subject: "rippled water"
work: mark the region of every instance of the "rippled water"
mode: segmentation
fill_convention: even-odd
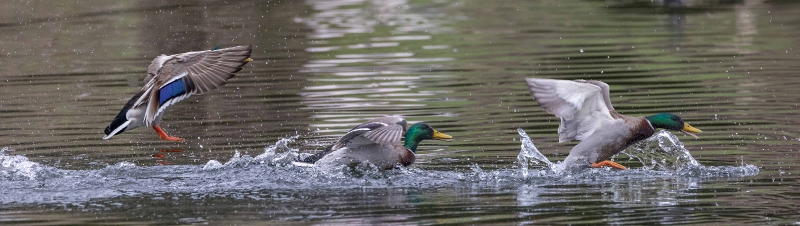
[[[2,1],[0,5],[0,147],[11,148],[0,155],[0,222],[39,224],[171,224],[175,223],[246,224],[259,222],[344,224],[567,223],[689,223],[792,224],[798,221],[797,165],[799,80],[794,74],[799,56],[794,48],[799,36],[800,4],[789,1],[498,1],[448,0],[338,1],[310,0],[306,1],[124,1]],[[557,144],[558,119],[546,113],[529,97],[524,77],[603,80],[611,86],[612,103],[620,113],[641,116],[666,111],[676,113],[703,131],[699,139],[677,135],[701,169],[667,168],[655,157],[630,150],[614,159],[632,170],[595,169],[566,177],[542,172],[534,166],[524,177],[516,161],[521,148],[517,128],[524,128],[543,155],[553,162],[562,161],[574,143]],[[252,43],[254,61],[219,90],[185,100],[166,112],[162,125],[169,134],[187,138],[183,143],[161,142],[152,130],[141,128],[102,141],[102,130],[142,84],[146,65],[159,53],[173,53]],[[457,139],[451,142],[422,142],[416,164],[408,168],[379,173],[368,167],[330,172],[291,166],[284,157],[294,154],[316,152],[361,121],[389,114],[403,115],[411,122],[424,121]]]

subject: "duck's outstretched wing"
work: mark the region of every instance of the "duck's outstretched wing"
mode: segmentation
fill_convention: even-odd
[[[388,116],[371,120],[361,125],[365,125],[377,123],[381,125],[385,125],[367,132],[363,136],[373,142],[383,146],[399,144],[403,134],[408,130],[407,122],[404,118],[396,116]]]
[[[399,144],[403,135],[407,129],[407,122],[403,117],[390,116],[388,117],[376,118],[355,127],[323,151],[300,160],[300,162],[313,163],[320,159],[324,156],[339,149],[346,147],[351,149],[355,149],[363,146],[372,145],[389,146]]]
[[[609,111],[615,111],[611,105],[608,85],[599,81],[591,81],[579,80],[573,81],[563,80],[541,79],[526,78],[531,93],[535,100],[549,113],[561,118],[561,123],[558,130],[559,134],[559,142],[567,142],[573,140],[582,140],[588,137],[598,129],[603,122],[607,122],[615,120]]]
[[[168,107],[194,94],[202,94],[223,85],[250,60],[251,46],[247,45],[215,50],[190,52],[168,56],[163,55],[156,58],[148,68],[148,74],[144,88],[145,94],[136,102],[135,106],[147,103],[145,121],[147,125],[151,125],[156,118]]]
[[[605,103],[605,105],[608,109],[610,111],[615,111],[612,104],[611,105],[610,96],[610,86],[607,84],[603,82],[595,80],[576,80],[576,82],[582,82],[592,84],[598,86],[601,90],[600,89],[600,94],[602,94],[603,99]]]

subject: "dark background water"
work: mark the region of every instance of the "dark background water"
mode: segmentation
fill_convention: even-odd
[[[192,223],[197,216],[214,225],[276,220],[285,223],[367,224],[532,223],[758,223],[791,224],[799,221],[797,204],[799,124],[800,78],[795,75],[800,55],[793,49],[800,38],[800,2],[759,0],[725,1],[511,1],[449,0],[337,1],[0,1],[0,144],[38,164],[90,179],[53,182],[54,178],[25,180],[8,179],[0,212],[0,223],[120,223],[145,224]],[[680,135],[693,156],[705,166],[757,165],[762,172],[752,177],[718,179],[671,177],[643,178],[626,174],[609,178],[502,183],[514,167],[520,144],[516,128],[523,127],[550,160],[562,160],[575,143],[557,144],[558,119],[544,112],[531,98],[523,79],[527,77],[601,80],[611,85],[612,102],[620,113],[639,116],[672,111],[703,131],[698,140]],[[403,115],[411,122],[424,121],[457,139],[451,142],[424,142],[410,175],[426,175],[421,179],[446,180],[451,175],[495,178],[436,184],[409,184],[407,173],[390,172],[385,175],[344,177],[356,185],[327,188],[323,184],[282,186],[272,179],[291,174],[296,185],[298,172],[262,166],[239,169],[248,180],[195,172],[210,160],[227,161],[237,152],[257,156],[281,138],[300,135],[292,145],[304,152],[315,152],[363,120],[390,114]],[[103,131],[123,105],[141,87],[147,65],[156,55],[240,45],[253,44],[253,61],[219,90],[187,99],[168,110],[161,125],[169,134],[186,138],[184,143],[163,142],[151,129],[140,128],[102,141]],[[192,191],[191,186],[159,187],[151,193],[125,187],[124,176],[161,184],[176,180],[199,185],[234,181],[239,184]],[[91,195],[92,179],[108,174],[122,181],[114,185],[96,182],[107,194]],[[135,163],[139,170],[117,172],[106,167],[122,162]],[[642,163],[617,156],[618,162],[637,169]],[[41,194],[44,199],[10,197]],[[274,183],[251,185],[264,178]],[[70,193],[87,195],[76,199]],[[70,198],[59,199],[58,192]]]

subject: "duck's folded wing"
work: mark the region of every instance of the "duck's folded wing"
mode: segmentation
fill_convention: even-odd
[[[248,45],[215,50],[191,52],[168,56],[159,56],[149,67],[148,74],[154,74],[145,87],[148,99],[145,121],[149,125],[168,107],[194,94],[201,94],[217,88],[223,85],[248,62],[252,48]]]
[[[588,137],[598,129],[603,122],[614,120],[609,111],[614,109],[610,106],[610,100],[607,99],[608,93],[607,84],[597,81],[588,82],[583,80],[571,81],[566,80],[536,79],[526,78],[531,94],[540,105],[549,113],[561,118],[561,123],[559,127],[559,142],[567,142],[573,140],[582,140]],[[594,83],[599,83],[605,86],[605,90]]]

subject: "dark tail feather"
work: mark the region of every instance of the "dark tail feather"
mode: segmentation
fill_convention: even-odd
[[[331,148],[335,145],[333,144],[330,145],[322,151],[313,155],[306,157],[302,159],[298,159],[295,161],[313,164],[322,158],[331,151]]]

